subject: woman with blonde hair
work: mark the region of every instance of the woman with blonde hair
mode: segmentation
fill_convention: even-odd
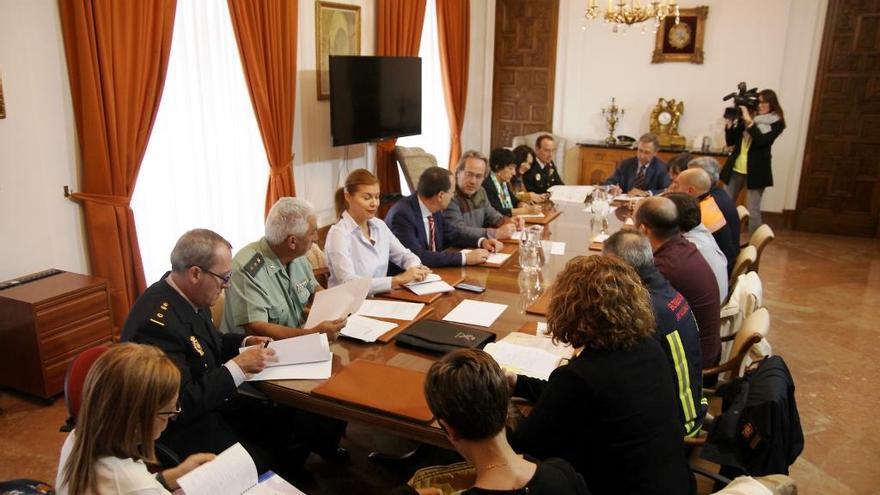
[[[330,274],[328,285],[335,286],[357,278],[372,277],[370,293],[385,292],[409,282],[423,280],[431,271],[422,265],[421,260],[399,241],[384,222],[376,218],[380,200],[380,190],[378,178],[366,169],[357,169],[348,175],[345,185],[337,190],[335,198],[336,211],[340,220],[329,229],[324,249],[327,257]],[[387,276],[389,260],[406,271],[394,276]]]
[[[58,494],[166,494],[178,488],[178,478],[200,465],[213,459],[214,454],[193,454],[177,466],[154,475],[148,472],[146,463],[155,464],[155,441],[166,427],[181,412],[178,403],[180,373],[176,365],[157,347],[127,343],[114,346],[99,357],[91,367],[85,379],[82,402],[75,428],[68,436],[62,448],[56,484]]]
[[[514,395],[535,402],[531,413],[509,437],[516,450],[540,459],[558,457],[566,460],[583,476],[591,493],[595,495],[627,493],[654,494],[688,494],[694,491],[694,481],[686,462],[669,364],[660,345],[652,336],[655,324],[650,297],[636,272],[622,260],[604,256],[581,256],[571,260],[556,280],[546,322],[553,339],[581,350],[569,363],[556,369],[547,381],[509,374],[508,379]]]

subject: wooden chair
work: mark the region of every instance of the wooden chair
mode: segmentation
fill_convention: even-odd
[[[738,205],[736,209],[738,214],[739,222],[740,233],[744,232],[748,232],[748,227],[749,223],[750,215],[747,208],[742,205]],[[741,247],[745,247],[748,243],[741,243]]]
[[[729,282],[729,287],[733,287],[739,276],[751,270],[757,259],[757,249],[753,246],[749,245],[742,249],[737,257]]]
[[[756,258],[750,270],[752,271],[758,272],[761,256],[763,251],[769,243],[775,239],[775,235],[771,227],[766,224],[762,224],[752,235],[748,244],[756,249]]]
[[[416,191],[419,179],[422,173],[427,169],[438,165],[435,155],[425,152],[422,148],[414,147],[409,147],[395,146],[395,157],[402,170],[410,192],[413,193]]]
[[[313,243],[310,249],[306,254],[307,259],[312,266],[314,275],[321,286],[326,288],[329,278],[329,269],[326,256],[319,245],[317,243]]]
[[[730,354],[733,339],[726,339],[739,331],[745,321],[754,311],[763,306],[763,285],[757,272],[749,272],[739,276],[734,283],[729,296],[721,310],[721,326],[722,348],[721,359],[726,360]]]

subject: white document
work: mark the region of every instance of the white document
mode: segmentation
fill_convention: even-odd
[[[569,345],[560,344],[554,344],[552,340],[548,335],[541,333],[536,335],[520,332],[512,332],[498,342],[534,349],[542,350],[561,358],[570,359],[574,354],[574,348]]]
[[[512,254],[506,253],[499,253],[490,253],[485,263],[497,264],[501,264],[505,262]],[[467,254],[472,250],[461,250],[462,253]]]
[[[546,322],[537,322],[537,334],[540,335],[547,336],[549,335],[549,331],[548,326]]]
[[[548,190],[551,194],[550,201],[557,202],[567,202],[584,203],[593,190],[593,186],[569,186],[557,185],[549,188]]]
[[[365,300],[356,313],[362,316],[388,318],[402,320],[414,320],[424,307],[424,303],[416,303],[393,301],[377,300],[372,299]]]
[[[330,353],[329,343],[326,334],[322,333],[315,333],[306,335],[279,340],[275,340],[269,343],[268,348],[275,350],[278,361],[275,363],[271,363],[266,367],[271,367],[315,362],[327,360]],[[241,348],[240,353],[248,348]]]
[[[330,321],[346,317],[356,312],[368,295],[372,278],[360,278],[332,288],[316,292],[307,320],[303,328],[313,328],[324,321]]]
[[[179,485],[187,495],[216,495],[221,493],[234,494],[241,494],[258,484],[258,476],[257,469],[251,457],[240,443],[236,443],[218,455],[211,461],[201,465],[178,479]]]
[[[340,334],[352,338],[368,342],[374,342],[380,337],[397,326],[397,324],[374,319],[355,314],[348,318],[346,326],[341,330]]]
[[[408,289],[417,295],[427,295],[429,294],[451,292],[455,289],[447,283],[438,275],[432,273],[424,280],[420,282],[411,282],[403,285]]]
[[[552,255],[565,255],[565,242],[547,241],[545,239],[542,243],[544,251]]]
[[[245,492],[245,495],[306,495],[301,491],[273,472],[269,471],[260,477],[260,482],[255,486]]]
[[[483,349],[494,358],[502,368],[517,374],[521,374],[535,378],[547,380],[552,372],[560,365],[561,358],[544,350],[517,345],[501,341],[490,343]]]
[[[523,237],[525,233],[525,231],[516,231],[511,234],[511,239],[516,240],[522,240]],[[467,251],[469,250],[464,250]]]
[[[324,361],[313,362],[300,364],[267,367],[262,372],[249,376],[246,381],[284,380],[297,379],[312,379],[314,380],[330,378],[332,373],[332,353],[328,353]]]
[[[610,235],[606,233],[601,233],[599,234],[593,238],[592,242],[595,243],[602,243],[610,237]]]
[[[487,327],[491,326],[494,322],[506,309],[508,305],[470,300],[464,300],[451,311],[442,320],[466,324],[470,324]]]
[[[525,219],[538,218],[543,218],[545,217],[544,213],[538,213],[536,214],[527,214],[517,215],[517,216]]]

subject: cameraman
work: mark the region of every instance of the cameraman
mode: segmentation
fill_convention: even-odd
[[[764,189],[773,185],[771,166],[771,146],[785,128],[784,114],[774,91],[770,89],[764,89],[758,93],[758,101],[756,111],[740,104],[741,118],[726,119],[725,137],[727,145],[734,148],[721,173],[720,178],[726,185],[726,190],[734,202],[743,186],[748,188],[746,205],[750,215],[748,231],[753,232],[762,224],[760,206]]]

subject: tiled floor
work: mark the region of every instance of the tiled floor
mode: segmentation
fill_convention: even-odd
[[[873,414],[880,408],[877,380],[880,375],[880,324],[880,240],[839,237],[781,231],[776,241],[767,248],[762,259],[760,274],[764,283],[765,305],[770,311],[772,328],[769,338],[775,352],[785,358],[795,378],[799,411],[806,438],[806,450],[791,469],[801,495],[880,494],[880,423]],[[51,406],[24,399],[8,390],[0,393],[0,480],[21,477],[54,481],[57,455],[65,436],[57,431],[66,416],[62,399]],[[310,465],[314,474],[294,482],[311,494],[381,493],[406,477],[412,467],[376,466],[362,458],[366,450],[352,434],[354,459],[350,464],[327,465],[313,458]],[[431,464],[436,454],[429,450],[413,463]]]

